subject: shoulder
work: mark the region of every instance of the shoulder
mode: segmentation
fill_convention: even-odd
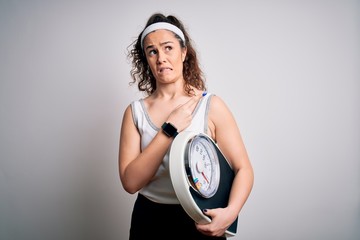
[[[130,103],[127,107],[125,111],[128,111],[132,113],[133,114],[139,114],[137,113],[142,112],[144,104],[144,99],[137,99],[139,100],[135,100]]]
[[[228,123],[231,126],[235,119],[230,109],[223,99],[215,94],[211,99],[209,111],[209,120],[214,124],[216,128],[223,127],[227,127]]]
[[[131,102],[128,105],[125,109],[124,112],[124,116],[123,114],[124,119],[128,119],[130,118],[135,119],[135,115],[142,109],[143,99],[139,99]]]
[[[221,132],[223,128],[227,128],[233,125],[234,119],[230,110],[227,106],[223,99],[220,96],[213,94],[209,96],[209,108],[208,123],[209,131],[212,137],[216,142],[218,137],[219,132]]]
[[[212,94],[208,97],[210,97],[210,108],[212,112],[217,113],[221,113],[223,111],[227,111],[229,110],[226,104],[223,99],[219,96],[215,94]]]
[[[133,101],[126,107],[123,114],[122,123],[122,130],[120,131],[130,131],[134,126],[137,130],[137,127],[141,109],[139,101]]]

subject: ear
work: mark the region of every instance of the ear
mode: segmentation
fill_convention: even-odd
[[[182,57],[182,62],[184,62],[186,58],[187,50],[187,48],[182,48],[181,59]]]

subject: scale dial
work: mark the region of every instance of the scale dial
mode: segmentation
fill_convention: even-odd
[[[196,222],[202,224],[211,223],[211,218],[203,213],[202,209],[223,208],[227,206],[234,177],[234,173],[229,163],[215,142],[210,137],[203,133],[191,131],[181,131],[174,139],[169,152],[169,167],[171,179],[176,195],[181,205],[188,215]],[[235,236],[237,228],[237,218],[224,233],[226,237]],[[195,181],[202,183],[201,188],[196,186]]]
[[[215,148],[213,144],[206,136],[202,134],[198,134],[193,138],[189,141],[188,148],[187,158],[185,158],[185,164],[186,170],[190,184],[200,195],[206,198],[210,198],[215,195],[217,191],[219,186],[220,176],[220,169],[218,156]]]

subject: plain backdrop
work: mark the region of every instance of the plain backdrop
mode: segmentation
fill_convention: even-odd
[[[131,101],[143,97],[134,86],[129,86],[131,65],[126,56],[127,48],[142,30],[149,16],[155,12],[176,15],[183,21],[197,48],[201,64],[206,76],[209,91],[222,97],[234,114],[239,126],[255,171],[255,182],[253,190],[239,217],[237,236],[233,240],[320,240],[360,240],[360,2],[353,0],[307,0],[291,1],[279,0],[225,1],[186,0],[180,1],[149,0],[137,1],[94,0],[55,1],[51,0],[0,0],[0,240],[127,240],[134,195],[124,192],[119,180],[117,160],[120,126],[124,109]]]

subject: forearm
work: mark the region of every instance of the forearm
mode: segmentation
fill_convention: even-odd
[[[253,186],[254,178],[253,170],[250,165],[249,167],[243,168],[238,171],[235,176],[232,187],[230,195],[228,204],[228,208],[230,213],[233,213],[233,218],[235,219],[238,215],[243,207],[249,196]]]
[[[160,130],[153,139],[145,149],[133,160],[127,165],[121,177],[122,182],[125,189],[127,191],[130,193],[135,193],[147,184],[152,179],[162,162],[164,157],[168,150],[173,139],[168,137]]]

